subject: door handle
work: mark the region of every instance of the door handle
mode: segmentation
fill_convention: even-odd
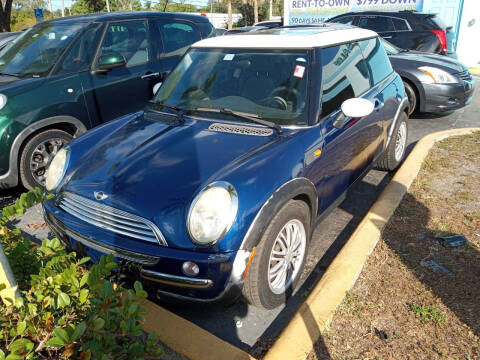
[[[148,79],[154,77],[159,77],[159,72],[154,72],[156,73],[148,73],[142,76],[141,75],[141,79]]]
[[[384,102],[381,101],[377,99],[376,98],[375,103],[374,110],[378,111],[379,110],[384,107]]]
[[[390,39],[393,37],[391,36],[383,36],[384,39]]]

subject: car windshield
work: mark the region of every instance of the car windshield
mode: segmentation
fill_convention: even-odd
[[[382,38],[380,38],[381,41],[384,48],[388,55],[393,55],[397,54],[401,52],[401,49],[397,47],[391,43],[386,40]]]
[[[53,23],[49,22],[44,24],[37,25],[29,29],[8,45],[0,52],[0,73],[23,77],[29,76],[36,77],[42,77],[48,75],[54,65],[64,50],[71,42],[85,24],[78,23],[74,24],[69,24]]]
[[[225,109],[267,120],[280,125],[307,125],[307,85],[309,69],[309,50],[226,49],[202,49],[194,48],[189,51],[178,65],[169,75],[155,97],[155,102],[171,105],[194,114],[208,113],[208,117],[221,118],[230,120],[231,114],[217,111]],[[242,121],[239,117],[235,117],[235,121]]]

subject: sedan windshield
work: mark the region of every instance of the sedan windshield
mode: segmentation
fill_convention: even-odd
[[[73,24],[49,23],[35,25],[9,44],[0,53],[0,73],[14,76],[23,77],[29,76],[36,77],[42,77],[48,75],[54,65],[62,53],[64,49],[68,46],[84,25],[79,23]]]
[[[189,51],[178,65],[169,75],[155,97],[155,103],[164,103],[192,113],[208,113],[208,117],[231,119],[237,121],[249,121],[231,113],[234,112],[273,122],[280,125],[307,125],[307,85],[309,69],[309,54],[307,50],[223,49],[202,49],[194,48]]]

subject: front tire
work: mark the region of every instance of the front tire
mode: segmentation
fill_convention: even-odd
[[[409,108],[408,114],[409,116],[417,110],[418,106],[418,98],[415,90],[410,84],[405,81],[403,81],[403,82],[405,89],[406,94],[410,105]]]
[[[378,161],[376,167],[378,170],[391,171],[395,170],[403,160],[404,158],[407,145],[408,133],[408,118],[406,113],[402,112],[399,116],[399,118],[395,124],[395,128],[390,141],[387,148],[384,153]]]
[[[303,201],[290,200],[282,207],[272,220],[263,235],[257,248],[244,283],[243,293],[248,302],[258,307],[266,309],[272,309],[284,304],[293,293],[301,276],[306,258],[310,236],[310,221],[311,217],[309,206]]]
[[[25,145],[21,154],[20,161],[20,175],[23,186],[32,191],[35,187],[45,188],[46,171],[56,153],[69,142],[74,138],[68,133],[61,130],[51,129],[42,132],[32,137]]]

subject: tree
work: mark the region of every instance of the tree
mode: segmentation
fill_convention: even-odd
[[[7,31],[11,31],[10,22],[11,18],[12,6],[12,0],[0,0],[0,25],[1,29],[0,30],[3,32]]]

